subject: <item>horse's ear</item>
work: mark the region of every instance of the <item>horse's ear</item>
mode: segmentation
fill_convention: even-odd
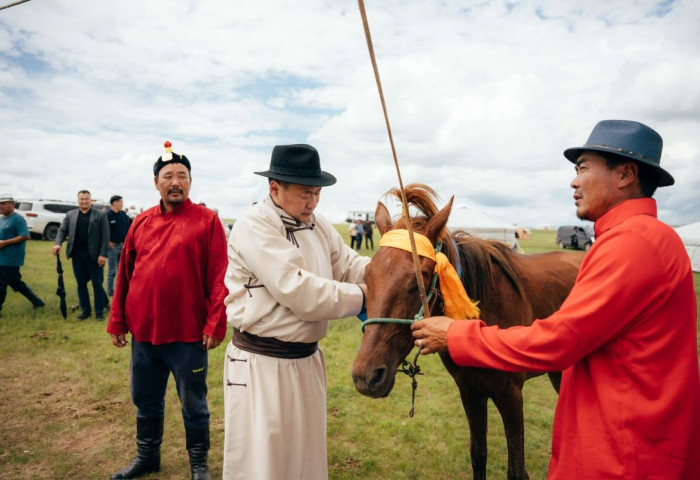
[[[392,223],[390,215],[388,210],[384,204],[378,201],[375,213],[375,223],[377,226],[381,235],[388,231],[392,228]]]
[[[451,210],[454,198],[454,196],[452,196],[446,206],[433,216],[426,225],[425,234],[431,241],[434,244],[439,237],[441,232],[447,223]]]

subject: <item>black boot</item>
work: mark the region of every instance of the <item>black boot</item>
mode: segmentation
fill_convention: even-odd
[[[124,479],[133,479],[154,472],[159,472],[160,468],[160,447],[162,442],[164,418],[148,419],[137,418],[137,433],[136,437],[137,449],[137,454],[129,465],[125,467],[111,476],[109,480]]]
[[[208,468],[208,451],[210,446],[209,429],[209,425],[198,428],[189,427],[185,426],[186,434],[186,447],[188,451],[191,469],[192,480],[212,480]]]

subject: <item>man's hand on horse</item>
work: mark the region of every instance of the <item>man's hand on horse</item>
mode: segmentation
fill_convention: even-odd
[[[414,338],[414,344],[420,348],[420,353],[423,354],[447,352],[447,331],[449,327],[454,320],[448,317],[432,317],[415,322],[411,326],[412,334]]]

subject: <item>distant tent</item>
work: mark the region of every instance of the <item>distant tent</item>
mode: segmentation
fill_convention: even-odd
[[[505,243],[514,248],[517,248],[516,237],[516,226],[510,225],[487,214],[475,208],[467,206],[460,206],[458,207],[453,207],[447,223],[448,229],[453,230],[460,229],[466,231],[471,234],[482,238],[495,239]]]
[[[676,228],[676,231],[683,241],[684,244],[690,258],[693,271],[700,272],[700,222],[697,222]]]

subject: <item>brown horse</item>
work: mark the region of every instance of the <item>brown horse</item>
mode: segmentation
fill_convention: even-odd
[[[559,308],[573,286],[583,254],[579,252],[556,252],[528,255],[516,253],[503,243],[481,239],[462,232],[448,233],[446,226],[452,203],[452,199],[440,212],[435,205],[436,193],[426,185],[412,184],[405,189],[408,202],[423,214],[411,219],[414,230],[428,237],[432,243],[442,242],[441,248],[459,272],[469,298],[478,300],[482,321],[505,328],[517,325],[529,325],[537,318],[546,318]],[[509,479],[528,479],[524,458],[524,429],[522,388],[526,379],[543,373],[513,373],[486,369],[457,366],[446,353],[441,355],[442,362],[457,384],[470,429],[471,443],[470,449],[474,480],[486,479],[487,444],[487,400],[491,398],[501,414],[507,439]],[[364,279],[368,287],[367,314],[370,319],[412,319],[421,307],[411,253],[397,248],[380,247],[367,267]],[[367,323],[361,346],[351,371],[357,392],[375,398],[386,397],[392,389],[398,368],[414,346],[409,324],[395,323]],[[393,224],[386,207],[379,201],[375,215],[375,222],[381,234],[396,228],[407,228],[403,217]],[[421,272],[427,289],[433,276],[435,264],[433,260],[421,256]],[[560,372],[549,372],[551,381],[558,392]],[[390,193],[400,198],[395,188]]]

